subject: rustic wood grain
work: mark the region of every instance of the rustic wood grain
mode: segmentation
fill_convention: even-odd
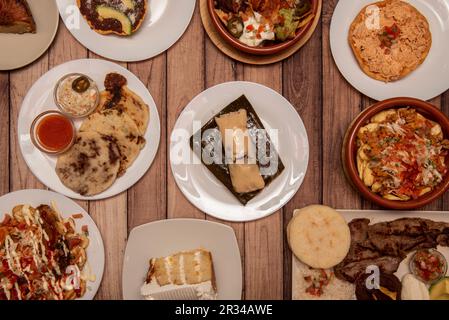
[[[135,63],[130,63],[128,66],[130,71],[137,75],[149,90],[155,101],[161,122],[161,136],[159,149],[155,159],[150,169],[140,181],[132,188],[128,192],[128,230],[130,231],[135,227],[142,224],[166,218],[167,201],[166,196],[166,176],[167,168],[166,147],[167,127],[165,123],[166,116],[166,54],[164,53],[153,59],[145,62]]]
[[[321,57],[321,24],[320,24],[311,40],[295,55],[283,63],[283,91],[284,95],[292,104],[296,109],[306,126],[310,149],[308,169],[303,183],[299,191],[293,198],[284,208],[283,219],[284,217],[284,278],[283,282],[284,286],[284,299],[291,299],[292,289],[291,275],[292,275],[291,251],[288,246],[286,235],[286,228],[292,216],[294,210],[312,204],[319,204],[322,200],[321,188],[322,182],[322,171],[321,169],[322,157],[322,63],[321,58],[313,59],[307,57]]]
[[[90,214],[96,223],[99,229],[103,239],[105,250],[105,268],[102,283],[95,299],[100,300],[117,300],[122,299],[122,269],[124,253],[128,234],[127,229],[127,201],[126,192],[113,198],[105,200],[90,202],[89,209]]]
[[[245,224],[245,298],[258,300],[277,299],[283,299],[283,225],[282,212],[281,210],[267,218]],[[282,94],[282,64],[278,63],[267,67],[244,66],[244,80],[256,82],[268,86]]]
[[[240,80],[243,76],[243,65],[223,55],[211,41],[207,37],[205,48],[205,70],[206,68],[205,77],[205,87],[208,88],[226,82]],[[236,223],[226,222],[207,216],[208,220],[226,224],[234,229],[239,246],[242,263],[244,266],[245,256],[245,250],[244,223]],[[245,291],[243,287],[242,297],[245,297]],[[245,276],[243,268],[243,278]]]
[[[10,120],[10,112],[9,77],[9,73],[5,72],[0,72],[0,140],[0,195],[2,195],[9,192],[9,175],[10,155],[9,140],[10,134],[9,130]]]
[[[361,95],[343,79],[334,62],[330,50],[329,37],[330,23],[333,11],[335,6],[338,1],[334,0],[324,1],[322,24],[323,35],[322,37],[323,81],[323,121],[322,125],[323,131],[323,157],[322,161],[323,171],[323,203],[327,205],[341,209],[353,209],[360,208],[361,204],[361,199],[357,192],[351,188],[347,181],[342,169],[341,158],[341,151],[343,138],[350,122],[360,113],[361,100]]]
[[[167,81],[167,119],[168,145],[170,138],[170,134],[179,115],[187,104],[198,94],[204,89],[204,76],[205,72],[204,67],[204,32],[202,28],[198,5],[198,1],[192,21],[186,32],[183,36],[172,48],[168,50]],[[174,179],[170,168],[168,168],[167,191],[168,208],[167,214],[169,218],[177,218],[184,217],[204,219],[206,215],[196,208],[186,199],[178,188]],[[169,160],[169,153],[167,157]]]
[[[35,62],[27,67],[14,71],[10,73],[10,97],[11,101],[10,112],[10,152],[11,156],[10,160],[12,164],[10,171],[10,190],[13,191],[24,189],[44,188],[44,185],[38,181],[28,168],[22,156],[18,142],[17,129],[18,115],[24,98],[31,87],[44,73],[48,71],[48,53],[46,53]]]

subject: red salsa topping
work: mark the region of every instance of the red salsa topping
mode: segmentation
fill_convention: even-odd
[[[412,270],[414,274],[426,282],[433,282],[441,278],[446,273],[447,263],[442,255],[438,251],[434,250],[421,250],[416,252],[412,259]]]
[[[400,28],[398,27],[396,23],[394,23],[391,27],[385,26],[382,31],[379,35],[379,39],[381,43],[381,48],[385,48],[390,49],[394,43],[395,43],[401,32]]]
[[[320,297],[324,292],[325,287],[328,286],[333,276],[333,272],[327,273],[324,269],[320,269],[318,275],[316,276],[305,276],[304,279],[309,285],[306,289],[305,292],[313,296]]]

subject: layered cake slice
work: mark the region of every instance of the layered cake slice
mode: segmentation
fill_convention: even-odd
[[[14,33],[18,34],[29,33],[36,33],[36,25],[34,20],[30,9],[28,4],[26,0],[0,0],[0,33]]]
[[[145,299],[150,300],[156,299],[162,293],[168,293],[174,290],[189,288],[193,288],[199,300],[217,300],[217,294],[212,256],[210,252],[202,249],[198,249],[190,251],[181,252],[165,257],[151,259],[149,269],[146,280],[141,289],[141,293]]]

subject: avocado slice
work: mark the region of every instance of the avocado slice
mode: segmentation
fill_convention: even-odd
[[[133,0],[121,0],[121,1],[126,8],[132,10],[134,10],[134,4]]]
[[[132,33],[132,23],[128,16],[126,15],[122,12],[112,7],[110,7],[105,5],[101,5],[96,8],[96,10],[98,14],[101,19],[115,19],[119,21],[121,23],[123,31],[126,35],[131,35]]]
[[[445,277],[430,287],[429,291],[430,293],[430,299],[433,300],[449,300],[449,277]]]

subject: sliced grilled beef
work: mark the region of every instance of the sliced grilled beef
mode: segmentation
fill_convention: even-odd
[[[349,223],[351,234],[351,247],[347,256],[340,264],[335,267],[335,273],[338,278],[346,281],[353,282],[361,275],[365,273],[368,266],[378,266],[381,272],[392,273],[396,272],[402,260],[406,257],[408,253],[419,249],[430,248],[435,248],[439,245],[445,246],[449,246],[449,223],[435,222],[430,220],[417,218],[404,218],[393,221],[379,223],[369,226],[370,220],[366,219],[355,219]]]

